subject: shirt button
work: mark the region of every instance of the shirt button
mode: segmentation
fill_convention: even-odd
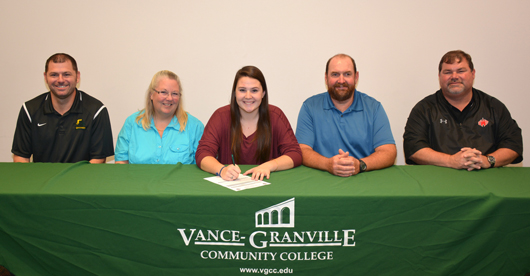
[[[343,115],[340,116],[343,117]]]
[[[161,146],[158,147],[161,148]]]

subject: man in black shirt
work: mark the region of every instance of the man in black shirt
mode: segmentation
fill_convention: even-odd
[[[446,53],[442,58],[439,64],[439,81],[441,89],[419,102],[412,110],[405,126],[404,141],[404,151],[407,164],[427,164],[469,170],[503,166],[508,164],[521,162],[523,149],[521,130],[511,116],[505,105],[497,99],[473,87],[475,72],[471,57],[465,52],[458,50]]]
[[[105,163],[106,157],[114,155],[112,134],[109,116],[106,108],[100,101],[81,91],[76,88],[80,80],[80,76],[75,59],[64,53],[53,54],[46,62],[44,77],[50,91],[40,95],[24,104],[20,111],[14,137],[12,150],[14,162],[29,162],[32,155],[34,162],[66,162],[71,163],[86,160],[92,163]]]

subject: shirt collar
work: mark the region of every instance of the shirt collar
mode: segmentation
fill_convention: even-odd
[[[354,99],[352,103],[343,113],[347,113],[355,111],[362,111],[363,107],[360,98],[360,92],[355,89],[354,94]],[[324,103],[324,109],[327,110],[334,109],[340,112],[335,106],[329,94],[330,93],[325,91],[326,95]]]
[[[171,121],[167,127],[169,127],[173,128],[177,130],[180,130],[180,125],[176,116],[173,116],[172,120]],[[151,120],[151,128],[156,129],[154,122],[154,117],[152,117]]]
[[[437,94],[437,97],[449,108],[454,109],[460,112],[459,110],[449,103],[445,97],[444,97],[443,93],[440,88]],[[476,92],[475,88],[472,88],[472,98],[470,101],[463,110],[462,112],[467,109],[469,109],[474,106],[477,96],[477,92]]]
[[[69,113],[82,113],[82,104],[81,106],[82,98],[82,91],[76,89],[75,93],[76,93],[73,104],[72,105],[70,109],[64,114],[62,115],[65,115]],[[44,113],[47,114],[57,113],[53,106],[53,104],[51,98],[51,92],[48,92],[45,98],[44,109]]]
[[[468,116],[468,113],[469,115],[472,109],[473,111],[475,106],[476,106],[475,102],[477,101],[476,98],[478,97],[476,92],[474,88],[472,90],[472,98],[465,108],[461,111],[449,103],[445,97],[443,95],[443,91],[442,93],[440,89],[438,96],[449,112],[458,123],[462,123]]]

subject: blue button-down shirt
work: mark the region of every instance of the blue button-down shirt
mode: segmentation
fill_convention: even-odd
[[[118,136],[115,152],[115,161],[124,161],[128,160],[130,164],[175,164],[179,162],[186,164],[195,164],[195,152],[204,130],[204,126],[201,121],[189,114],[185,130],[180,132],[180,125],[175,115],[161,137],[154,125],[153,118],[149,129],[144,130],[140,122],[135,121],[140,111],[133,114],[127,118]]]

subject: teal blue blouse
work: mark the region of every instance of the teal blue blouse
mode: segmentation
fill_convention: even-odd
[[[150,129],[144,130],[140,122],[136,123],[136,118],[142,111],[138,111],[127,118],[118,136],[115,152],[115,161],[129,161],[129,164],[175,164],[179,162],[183,164],[195,164],[195,153],[204,130],[204,126],[202,122],[188,113],[188,119],[185,130],[180,132],[180,125],[175,115],[165,130],[162,137],[159,134],[154,125],[154,120],[151,119]]]

